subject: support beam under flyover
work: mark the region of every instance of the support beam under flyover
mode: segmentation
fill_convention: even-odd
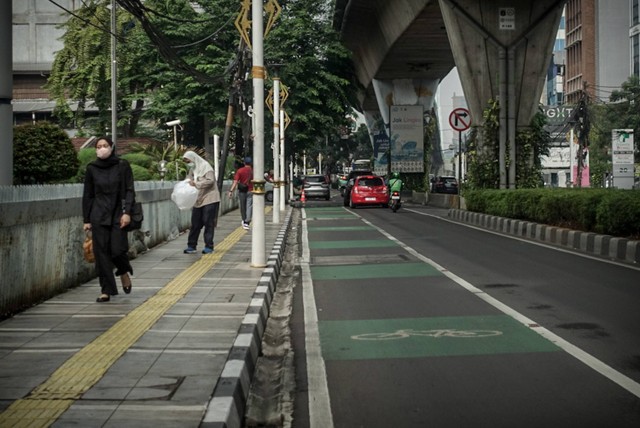
[[[500,188],[516,188],[516,172],[514,160],[517,156],[515,142],[516,130],[520,127],[528,127],[537,109],[554,43],[565,0],[528,0],[512,1],[485,0],[481,2],[473,0],[439,0],[444,20],[465,95],[475,126],[482,126],[483,111],[489,99],[497,99],[500,103]],[[508,170],[506,165],[507,153],[510,161]]]

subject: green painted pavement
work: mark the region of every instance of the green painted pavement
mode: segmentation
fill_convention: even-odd
[[[421,262],[409,263],[390,263],[368,264],[351,265],[329,266],[311,266],[311,275],[313,280],[357,279],[386,278],[417,277],[442,275],[439,271],[430,265]]]
[[[322,352],[325,360],[344,360],[433,357],[461,355],[484,355],[518,353],[547,352],[560,351],[558,347],[530,329],[505,314],[495,316],[463,317],[445,317],[401,319],[364,320],[342,321],[319,321],[319,328]]]
[[[325,219],[329,218],[333,219],[334,218],[338,219],[351,218],[355,218],[355,215],[344,211],[340,213],[336,212],[337,213],[329,213],[326,212],[322,213],[307,213],[307,219]]]
[[[319,207],[317,208],[305,208],[306,215],[308,219],[321,219],[334,218],[338,219],[347,218],[356,218],[356,216],[352,213],[343,208],[337,207]]]
[[[313,207],[305,208],[306,211],[314,212],[321,211],[340,211],[347,212],[346,208],[332,206],[334,207]]]
[[[356,248],[371,248],[392,247],[397,246],[397,243],[388,239],[383,239],[379,240],[370,240],[326,241],[321,241],[309,242],[309,249],[333,249]]]
[[[336,231],[334,232],[351,231],[364,231],[369,230],[371,231],[376,229],[370,226],[310,226],[307,231],[314,232],[329,232]]]

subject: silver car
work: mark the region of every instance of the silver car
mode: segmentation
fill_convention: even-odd
[[[323,198],[329,201],[330,197],[330,182],[327,176],[321,175],[308,175],[304,177],[304,190],[306,198]]]

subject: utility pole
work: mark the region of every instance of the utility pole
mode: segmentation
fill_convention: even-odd
[[[13,109],[11,104],[13,83],[12,58],[12,1],[0,1],[0,110],[0,142],[0,185],[13,185]]]
[[[582,187],[583,181],[583,175],[587,166],[586,164],[588,153],[590,122],[588,108],[588,94],[586,90],[586,82],[583,90],[582,90],[580,99],[577,106],[575,119],[576,135],[578,140],[577,161],[577,175],[576,179],[577,183],[577,187]],[[589,181],[587,175],[586,185],[588,186]]]
[[[263,30],[263,0],[252,0],[252,69],[254,102],[253,103],[253,174],[253,211],[252,248],[251,267],[266,267],[265,218],[264,211],[265,205],[264,152],[264,82],[266,75],[263,46],[264,41]]]
[[[117,59],[116,52],[117,54],[116,45],[117,44],[116,37],[116,0],[111,0],[111,75],[111,138],[115,146],[117,146],[117,71]]]
[[[279,190],[280,186],[280,128],[283,124],[279,123],[280,117],[280,79],[277,75],[277,66],[273,66],[276,74],[273,78],[273,118],[274,122],[273,127],[273,136],[274,140],[273,145],[274,172],[273,177],[274,188],[273,193],[273,208],[272,212],[273,216],[273,224],[280,224],[280,199],[281,195]]]
[[[279,209],[284,212],[286,207],[285,206],[285,182],[286,184],[285,175],[285,131],[286,127],[285,118],[285,111],[281,107],[280,112],[280,204]]]

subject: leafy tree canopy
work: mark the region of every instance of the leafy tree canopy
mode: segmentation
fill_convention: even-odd
[[[162,127],[164,121],[180,118],[185,126],[185,135],[208,119],[217,133],[222,133],[231,86],[234,76],[244,77],[250,68],[250,52],[242,47],[239,34],[233,24],[240,10],[240,2],[236,0],[199,0],[197,4],[183,0],[148,0],[143,3],[132,0],[117,0],[126,9],[118,8],[118,121],[121,134],[135,137],[139,120],[146,117]],[[283,83],[289,88],[290,96],[285,107],[293,122],[287,130],[287,141],[296,141],[296,150],[314,142],[319,137],[334,133],[345,121],[351,105],[356,105],[350,54],[341,44],[331,25],[331,0],[281,0],[282,13],[265,41],[265,61],[269,74],[273,71],[268,62],[282,63],[281,75]],[[84,111],[93,101],[100,112],[95,128],[101,135],[110,125],[110,65],[109,0],[86,0],[65,25],[64,48],[57,53],[48,87],[57,102],[56,116],[65,124],[75,119],[78,127],[83,127]],[[245,80],[239,93],[247,94],[241,99],[245,109],[251,102],[251,80]],[[74,114],[68,106],[67,100],[78,102],[78,111]],[[193,138],[188,144],[197,144],[200,140]],[[269,129],[269,120],[265,117],[265,128]],[[239,73],[235,73],[237,67],[244,67]]]

